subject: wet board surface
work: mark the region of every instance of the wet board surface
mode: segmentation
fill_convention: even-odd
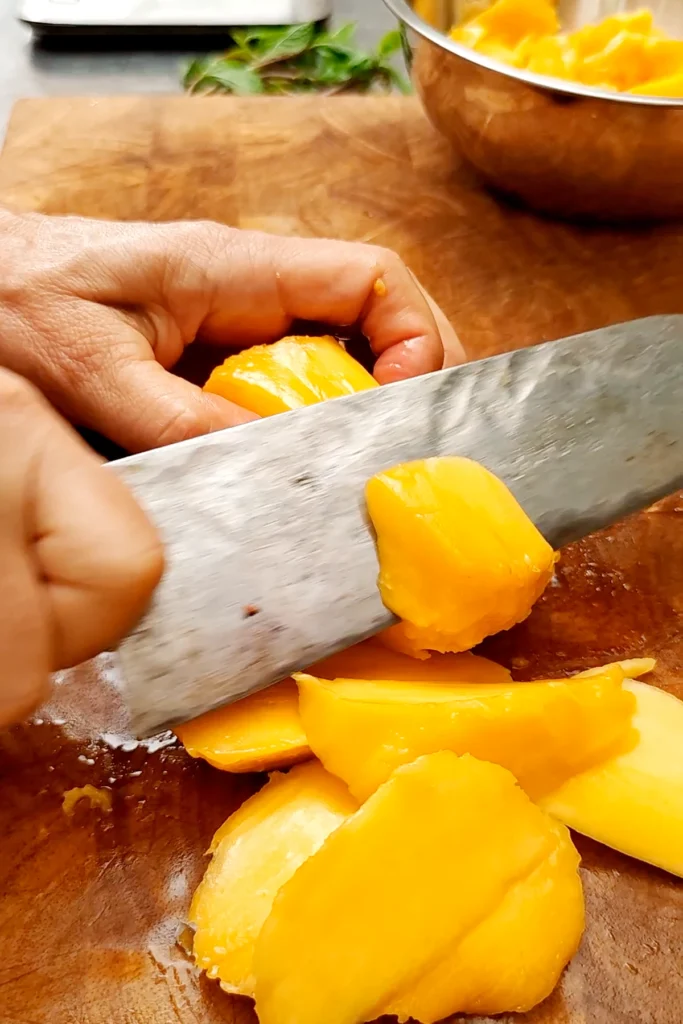
[[[683,312],[683,228],[675,226],[619,231],[554,223],[501,204],[489,196],[434,133],[413,100],[353,98],[286,100],[187,99],[180,97],[29,100],[16,106],[0,165],[0,200],[27,209],[125,219],[213,218],[232,225],[284,233],[361,239],[397,249],[451,318],[471,357],[480,356],[649,314]],[[105,657],[58,678],[52,702],[32,722],[0,734],[0,935],[0,1021],[11,1024],[255,1024],[252,1008],[198,975],[177,940],[212,832],[263,779],[228,775],[193,761],[169,740],[145,746],[126,741],[126,723],[110,658]],[[525,624],[490,644],[488,651],[522,679],[567,673],[618,658],[652,654],[660,660],[652,681],[683,698],[683,498],[673,497],[658,507],[564,552],[555,581]],[[683,882],[578,837],[589,920],[582,947],[553,996],[529,1015],[497,1019],[518,1024],[679,1024],[683,1018]],[[88,783],[109,789],[111,814],[81,801],[71,819],[61,810],[64,791]]]

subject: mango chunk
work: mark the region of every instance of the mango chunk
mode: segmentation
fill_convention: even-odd
[[[389,643],[417,656],[427,651],[456,652],[471,649],[489,635],[509,628],[526,617],[552,576],[556,555],[502,482],[482,466],[462,457],[432,458],[396,466],[372,478],[366,486],[367,508],[376,532],[380,565],[379,588],[385,605],[404,621],[383,634]]]
[[[623,684],[637,702],[633,723],[639,738],[631,749],[570,779],[555,791],[542,799],[541,804],[550,813],[573,829],[621,852],[683,877],[683,702],[662,690],[645,683],[629,680]]]
[[[413,1019],[426,1024],[442,1020],[455,1012],[487,1016],[508,1012],[524,1013],[551,995],[564,967],[576,953],[584,927],[585,913],[578,869],[580,858],[567,832],[558,833],[555,848],[530,874],[512,885],[499,906],[416,983],[411,991],[393,999],[390,1011],[401,1020]]]
[[[500,683],[511,682],[511,676],[507,669],[483,657],[467,652],[455,654],[434,654],[424,660],[418,660],[390,649],[376,637],[362,642],[309,667],[307,671],[310,675],[325,679],[391,680],[434,682]]]
[[[342,782],[327,773],[316,761],[295,767],[288,775],[274,774],[264,788],[244,803],[217,832],[212,844],[213,857],[194,896],[190,911],[190,923],[195,926],[193,952],[196,962],[212,978],[218,978],[224,990],[253,997],[254,984],[253,967],[254,944],[279,889],[296,870],[357,807]]]
[[[343,779],[357,799],[366,799],[400,765],[413,761],[418,756],[445,749],[491,761],[506,767],[533,798],[553,790],[564,780],[633,743],[635,737],[630,723],[635,706],[633,695],[623,688],[624,673],[617,664],[597,676],[526,683],[505,682],[485,684],[336,679],[332,681],[297,673],[301,719],[311,749],[329,771]]]
[[[644,9],[607,16],[597,23],[585,25],[570,34],[560,32],[555,5],[548,0],[495,0],[483,10],[471,10],[467,3],[461,10],[460,22],[450,32],[453,39],[487,56],[540,75],[575,81],[607,90],[673,97],[683,96],[683,40],[669,38],[654,25],[652,11]]]
[[[517,786],[512,776],[501,767],[441,750],[400,768],[357,812],[341,824],[281,888],[257,941],[254,961],[256,1008],[261,1024],[351,1024],[372,1020],[414,990],[420,981],[470,939],[493,917],[496,947],[493,957],[494,971],[508,951],[513,961],[518,957],[517,941],[524,924],[515,919],[511,935],[505,934],[506,911],[501,911],[509,894],[570,840]],[[568,952],[576,948],[583,925],[583,906],[575,859],[556,860],[557,872],[572,876],[571,910],[543,940],[552,948],[553,966],[537,990],[552,990]],[[484,986],[502,984],[501,979],[487,971],[487,957],[479,965],[478,980]],[[450,989],[449,1011],[458,1011],[461,992],[445,978],[441,982]],[[553,899],[553,893],[541,888],[529,892],[530,901]],[[512,981],[513,997],[519,1000],[518,982]]]
[[[272,415],[378,386],[373,377],[331,337],[313,337],[291,336],[273,344],[255,346],[229,357],[211,373],[203,390],[219,395],[260,416]]]
[[[214,767],[236,773],[265,771],[294,764],[312,756],[300,719],[296,683],[288,679],[234,703],[204,714],[176,728],[176,734],[190,756],[202,758]]]

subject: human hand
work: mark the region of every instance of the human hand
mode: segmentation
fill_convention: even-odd
[[[0,631],[0,727],[22,718],[47,696],[50,672],[79,663],[116,643],[137,621],[162,573],[163,559],[161,545],[151,524],[120,480],[106,468],[33,387],[11,373],[0,371]]]
[[[359,325],[378,357],[374,374],[381,384],[442,368],[446,347],[448,366],[465,358],[453,329],[401,260],[389,250],[357,243],[289,238],[240,231],[209,222],[157,224],[103,222],[0,211],[0,239],[3,255],[0,277],[0,364],[31,380],[71,422],[100,432],[130,452],[166,444],[252,419],[254,415],[167,372],[194,339],[233,346],[274,341],[285,334],[295,319],[319,321],[334,326]]]

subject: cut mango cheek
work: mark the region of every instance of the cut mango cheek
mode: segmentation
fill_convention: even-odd
[[[556,555],[502,482],[483,467],[465,458],[435,458],[397,466],[374,477],[366,486],[367,508],[376,532],[380,567],[379,586],[384,604],[404,622],[385,633],[388,643],[416,656],[429,650],[458,652],[471,648],[489,635],[509,628],[526,617],[552,576]]]
[[[207,713],[177,728],[176,734],[190,755],[203,758],[215,767],[233,772],[258,772],[286,766],[310,757],[311,753],[300,719],[296,684],[290,678],[232,704]]]
[[[190,921],[196,928],[192,952],[197,962],[212,978],[218,978],[226,991],[254,996],[253,962],[254,944],[280,887],[342,821],[358,808],[340,781],[327,774],[316,761],[293,769],[288,775],[275,774],[264,788],[241,807],[215,835],[212,845],[213,858],[194,897],[190,912]]]
[[[496,954],[479,962],[478,984],[484,988],[499,983],[498,969],[507,977],[506,954],[515,962],[524,925],[516,919],[509,934],[510,911],[504,909],[507,896],[525,879],[529,879],[524,911],[533,914],[530,903],[549,897],[546,887],[533,883],[534,873],[546,860],[559,886],[560,874],[572,879],[571,907],[544,940],[551,948],[552,967],[542,980],[534,979],[534,992],[551,991],[567,955],[577,946],[583,923],[581,892],[576,876],[576,858],[554,859],[559,845],[570,843],[566,831],[558,828],[520,791],[511,775],[500,767],[442,751],[400,768],[354,815],[347,819],[281,888],[257,941],[255,954],[256,1008],[261,1024],[351,1024],[374,1019],[405,992],[416,991],[418,983],[472,936],[478,958],[476,932],[490,918],[492,931],[483,941],[496,943]],[[449,1012],[459,1011],[460,989],[451,989]],[[528,1002],[518,982],[512,979],[513,999]]]
[[[624,684],[635,699],[637,708],[632,722],[640,738],[630,750],[570,779],[557,790],[541,801],[546,810],[575,830],[624,853],[683,877],[683,702],[669,694],[645,683],[629,681]]]
[[[331,337],[305,337],[293,336],[269,345],[254,346],[230,357],[212,373],[203,390],[219,395],[260,416],[267,416],[378,386],[374,378]]]
[[[441,682],[326,680],[298,673],[301,718],[310,746],[328,770],[342,778],[357,798],[366,799],[397,767],[425,754],[445,749],[498,763],[509,769],[528,793],[535,797],[558,786],[564,780],[634,742],[630,721],[634,706],[634,696],[623,689],[624,672],[617,664],[592,677],[530,683],[503,682],[484,685]]]

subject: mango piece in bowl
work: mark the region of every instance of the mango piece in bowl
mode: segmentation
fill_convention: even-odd
[[[555,6],[550,0],[495,0],[486,9],[468,17],[467,13],[451,32],[452,39],[478,52],[518,68],[537,74],[572,81],[610,91],[629,92],[638,95],[656,95],[674,98],[683,95],[683,40],[669,38],[655,26],[651,10],[644,9],[607,16],[598,23],[586,25],[571,33],[561,33]]]

